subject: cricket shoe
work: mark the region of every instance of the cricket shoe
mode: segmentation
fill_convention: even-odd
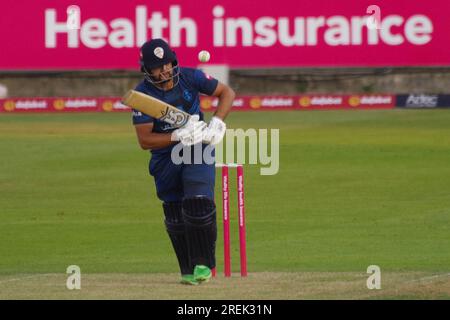
[[[197,285],[200,283],[195,279],[194,274],[188,274],[186,275],[182,275],[181,280],[181,284],[190,285]]]
[[[194,269],[194,277],[196,281],[201,282],[207,282],[211,279],[212,275],[211,269],[209,267],[202,265],[196,265]]]

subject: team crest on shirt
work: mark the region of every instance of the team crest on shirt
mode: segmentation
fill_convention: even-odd
[[[184,100],[188,101],[192,101],[193,97],[191,92],[188,90],[184,90],[183,92],[183,96]]]

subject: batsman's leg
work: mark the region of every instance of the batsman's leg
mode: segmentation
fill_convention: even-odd
[[[186,236],[190,258],[192,263],[195,267],[194,272],[195,279],[199,281],[208,281],[211,277],[211,269],[215,268],[216,263],[215,258],[215,246],[217,238],[216,209],[215,202],[204,196],[184,199],[182,205],[183,209],[183,218],[185,222]]]
[[[181,202],[164,202],[163,206],[165,217],[165,223],[167,231],[171,241],[178,260],[179,265],[180,269],[182,275],[192,275],[194,270],[190,260],[186,237],[185,225],[182,214],[182,206]]]
[[[186,234],[191,261],[194,266],[194,276],[199,281],[205,281],[209,280],[212,274],[211,269],[215,268],[216,264],[215,257],[215,249],[217,237],[216,207],[214,201],[215,165],[204,162],[204,158],[201,163],[192,162],[183,166],[183,171],[182,175],[184,196],[182,204],[183,210],[183,216],[186,228]],[[202,145],[202,150],[208,146]],[[211,155],[214,156],[214,150]],[[190,154],[195,154],[195,151]]]
[[[198,284],[194,277],[194,267],[190,261],[186,237],[186,230],[182,215],[182,207],[183,189],[181,177],[181,166],[175,165],[170,161],[170,157],[153,156],[149,168],[150,174],[154,176],[158,196],[163,202],[163,207],[165,218],[166,229],[177,257],[181,273],[181,283],[186,284],[194,285]]]

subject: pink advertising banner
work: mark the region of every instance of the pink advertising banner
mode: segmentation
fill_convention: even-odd
[[[132,0],[118,2],[101,0],[20,0],[10,1],[2,0],[0,26],[0,70],[57,70],[138,69],[139,46],[148,39],[162,37],[169,41],[176,52],[182,66],[198,66],[198,51],[207,49],[211,54],[210,64],[226,64],[233,68],[284,67],[371,66],[450,66],[450,20],[447,16],[450,9],[450,0],[430,0],[426,2],[417,0],[342,0],[338,1],[320,0],[308,1],[288,0],[274,1],[264,0],[180,1]]]

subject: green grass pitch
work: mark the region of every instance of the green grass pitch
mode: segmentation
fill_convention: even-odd
[[[245,166],[245,190],[247,229],[248,266],[249,273],[356,272],[365,273],[368,266],[374,264],[387,272],[411,272],[444,273],[450,271],[450,112],[446,110],[397,110],[372,111],[248,112],[233,112],[227,120],[229,128],[280,128],[280,170],[276,176],[260,176],[260,166]],[[176,260],[164,228],[161,205],[155,194],[153,180],[148,174],[148,153],[139,149],[129,113],[87,113],[83,114],[0,114],[0,275],[5,277],[20,274],[64,274],[67,266],[76,264],[87,274],[148,274],[179,271]],[[231,209],[233,271],[239,271],[236,203],[233,199]],[[218,274],[222,272],[223,258],[220,194],[220,176],[218,172],[216,186],[219,220],[219,231],[217,248]],[[235,176],[231,175],[231,198],[235,198]]]

